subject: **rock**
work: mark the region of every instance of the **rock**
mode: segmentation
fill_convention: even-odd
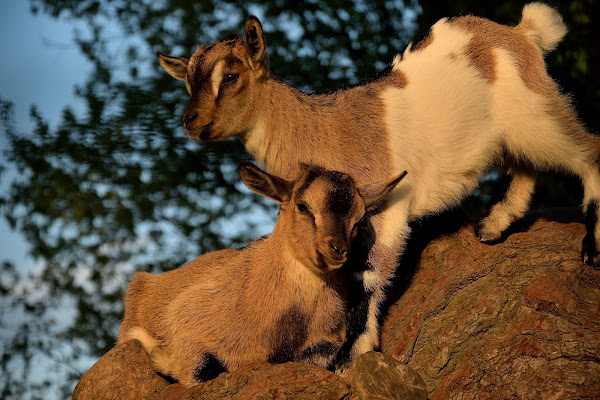
[[[336,400],[348,398],[350,394],[349,385],[344,379],[324,369],[311,365],[295,363],[289,363],[273,365],[265,363],[249,363],[230,373],[224,373],[211,381],[188,388],[177,384],[164,388],[153,396],[145,397],[146,400],[162,399],[175,400],[228,399],[300,399],[313,400],[317,399]]]
[[[305,399],[309,400],[370,399],[427,399],[427,391],[424,383],[417,373],[392,358],[381,353],[370,352],[361,356],[347,372],[345,378],[313,365],[290,363],[274,365],[263,363],[249,363],[230,373],[223,373],[214,380],[188,388],[179,384],[170,384],[152,370],[149,358],[141,347],[138,341],[131,341],[116,347],[100,359],[83,377],[77,386],[73,395],[74,399],[132,399],[155,400],[249,399]]]
[[[369,352],[362,355],[358,358],[347,372],[345,377],[351,385],[352,395],[351,399],[369,400],[370,399],[383,399],[426,400],[428,396],[427,389],[423,380],[417,373],[410,368],[394,359],[384,354],[376,352]]]
[[[156,392],[167,386],[168,382],[159,376],[152,370],[149,357],[138,341],[129,341],[114,348],[107,353],[85,373],[75,388],[72,398],[76,400],[86,400],[90,399],[99,400],[103,399],[136,400]]]
[[[382,351],[417,371],[427,383],[430,399],[465,398],[600,398],[600,272],[582,263],[580,249],[585,227],[572,219],[549,214],[540,220],[534,212],[502,242],[494,245],[483,244],[478,241],[471,226],[464,226],[451,234],[444,234],[428,243],[422,252],[403,265],[404,281],[400,275],[396,296],[402,295],[388,310],[382,328]],[[424,230],[435,228],[435,225],[423,226]]]

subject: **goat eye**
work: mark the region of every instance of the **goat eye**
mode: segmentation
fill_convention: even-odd
[[[297,203],[297,207],[298,211],[302,213],[306,213],[308,212],[308,208],[305,204],[301,203]]]
[[[225,84],[231,84],[237,82],[239,75],[237,74],[225,74],[223,77],[222,83]]]

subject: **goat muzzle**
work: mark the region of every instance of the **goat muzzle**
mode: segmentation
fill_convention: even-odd
[[[343,240],[330,239],[325,243],[327,243],[323,250],[323,254],[327,261],[330,266],[340,266],[347,261],[348,252],[348,248],[346,244]]]
[[[213,120],[209,120],[200,117],[200,113],[197,108],[192,108],[188,107],[183,116],[183,123],[184,131],[193,139],[200,139],[201,131],[207,128],[213,124]]]

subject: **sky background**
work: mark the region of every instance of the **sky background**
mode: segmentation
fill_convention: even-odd
[[[32,14],[28,0],[0,0],[0,52],[3,56],[0,65],[0,99],[13,103],[14,125],[17,132],[25,134],[34,130],[34,125],[29,116],[31,107],[35,106],[45,121],[53,128],[59,124],[63,110],[68,105],[77,115],[85,111],[84,103],[74,95],[75,86],[84,84],[93,67],[82,55],[74,41],[76,31],[87,33],[87,27],[63,16],[56,19],[42,13]],[[21,275],[25,276],[42,266],[42,260],[37,260],[28,254],[29,246],[23,235],[11,229],[4,217],[0,215],[0,262],[10,261]],[[61,383],[65,378],[65,369],[56,368],[56,363],[43,355],[35,357],[29,384],[41,383],[45,379]],[[11,338],[22,316],[7,305],[8,299],[0,299],[0,347],[6,338]],[[51,311],[52,316],[59,326],[72,324],[74,304],[65,304],[59,309]],[[9,164],[7,169],[0,178],[0,190],[3,194],[10,189],[10,182],[19,176],[19,171]],[[70,366],[81,371],[89,369],[96,359],[83,356]],[[6,165],[6,155],[8,144],[6,136],[0,131],[0,164]],[[116,40],[110,45],[119,46],[125,41],[118,40],[123,36],[118,33],[119,27],[107,25],[107,30]],[[60,398],[57,384],[45,391],[46,398]],[[54,355],[69,354],[70,349],[59,347],[53,349]]]
[[[92,67],[81,55],[73,40],[75,25],[64,18],[53,19],[40,13],[34,16],[29,9],[29,0],[0,0],[0,52],[3,56],[0,65],[0,99],[13,103],[14,120],[16,131],[25,133],[32,130],[34,126],[29,117],[30,107],[35,104],[45,120],[55,127],[60,121],[62,110],[66,105],[70,105],[76,113],[82,109],[76,100],[73,91],[75,84],[83,84]],[[23,276],[29,273],[41,262],[28,255],[29,246],[23,235],[11,229],[4,218],[0,215],[0,261],[10,261]],[[12,336],[12,330],[20,317],[13,312],[8,314],[3,300],[0,307],[0,331],[0,346],[5,335]],[[4,171],[0,179],[0,189],[3,195],[9,188],[9,182],[20,174],[14,167]],[[51,374],[52,364],[44,359],[36,359],[36,366],[40,372],[33,374],[40,378]],[[8,143],[4,134],[0,132],[0,164],[5,165]],[[48,391],[49,398],[56,398],[58,394]],[[65,379],[59,373],[54,379]],[[66,313],[61,318],[71,318],[70,314]],[[82,361],[90,365],[94,360]]]
[[[3,56],[0,65],[0,98],[13,103],[16,129],[20,132],[26,132],[34,127],[29,117],[30,108],[33,104],[39,109],[42,115],[53,127],[59,123],[63,107],[70,104],[77,113],[78,105],[73,94],[74,85],[84,83],[86,77],[91,70],[91,65],[83,58],[73,40],[75,29],[86,29],[82,26],[78,27],[65,18],[53,19],[41,13],[34,15],[30,12],[28,0],[1,0],[0,5],[0,52]],[[0,220],[0,260],[9,260],[22,272],[30,271],[35,265],[35,260],[27,255],[28,246],[25,237],[10,229],[3,216]],[[6,172],[0,181],[0,190],[5,191],[9,189],[6,183],[19,173],[13,169]],[[6,160],[7,141],[5,135],[0,135],[0,156],[2,161]]]

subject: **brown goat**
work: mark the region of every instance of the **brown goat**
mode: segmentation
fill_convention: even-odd
[[[562,170],[580,177],[584,187],[583,205],[586,215],[586,230],[581,255],[585,262],[600,269],[600,223],[597,215],[600,202],[600,139],[589,133],[579,122],[569,102],[546,72],[544,55],[556,47],[566,33],[566,27],[557,11],[540,2],[524,6],[521,22],[513,28],[472,16],[440,19],[431,29],[428,36],[396,57],[390,66],[375,78],[361,85],[327,94],[307,95],[270,75],[265,40],[260,22],[253,16],[247,20],[243,38],[225,40],[210,46],[199,46],[190,59],[159,54],[159,62],[170,75],[185,82],[192,99],[183,117],[184,129],[191,138],[198,140],[219,140],[234,136],[241,139],[249,152],[272,172],[284,178],[295,176],[299,162],[319,165],[347,173],[360,185],[407,170],[409,174],[390,197],[386,208],[371,218],[375,239],[362,273],[363,293],[352,293],[364,298],[356,307],[357,317],[348,322],[349,332],[337,358],[339,367],[347,365],[352,358],[379,345],[377,312],[384,297],[384,287],[393,276],[406,239],[410,232],[409,221],[456,205],[476,188],[481,177],[493,166],[503,166],[513,178],[504,199],[494,206],[481,224],[480,239],[488,242],[498,240],[510,224],[526,212],[534,189],[536,170]]]
[[[242,249],[216,251],[199,257],[183,267],[157,276],[142,271],[135,276],[125,293],[125,311],[118,342],[139,339],[149,354],[156,370],[188,386],[214,378],[223,371],[231,371],[249,361],[267,361],[275,363],[298,361],[328,367],[344,339],[348,266],[344,265],[353,255],[352,243],[367,222],[363,218],[364,214],[397,185],[404,174],[382,183],[357,188],[352,178],[342,173],[304,166],[299,177],[291,182],[267,174],[248,162],[240,165],[240,176],[250,189],[280,203],[280,212],[273,233]]]

